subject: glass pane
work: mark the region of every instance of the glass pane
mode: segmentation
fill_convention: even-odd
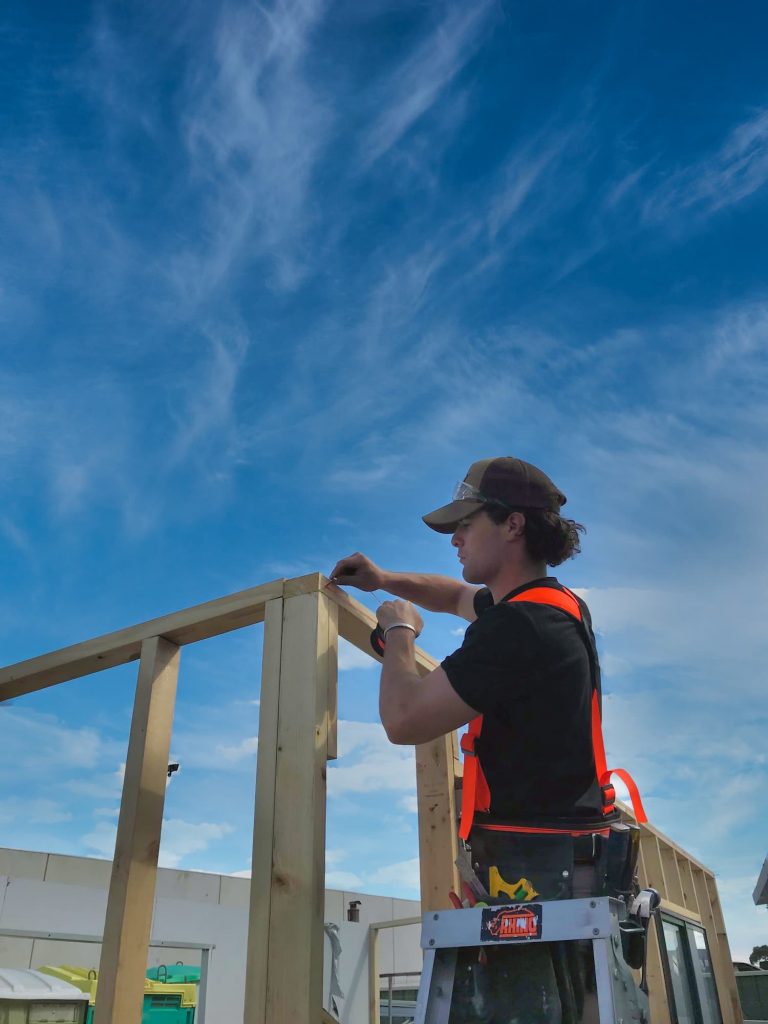
[[[698,963],[703,981],[704,997],[702,1009],[703,1019],[703,1024],[720,1024],[721,1018],[714,976],[709,952],[704,931],[698,927],[690,926],[694,938],[698,959]]]
[[[663,924],[663,932],[678,1024],[696,1024],[695,999],[693,992],[694,982],[689,969],[685,954],[686,939],[684,928],[664,919]]]

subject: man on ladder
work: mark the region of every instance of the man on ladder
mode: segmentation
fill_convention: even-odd
[[[383,656],[379,714],[390,741],[399,744],[422,744],[470,723],[461,743],[465,762],[459,833],[471,858],[465,895],[472,903],[480,892],[491,903],[564,900],[603,895],[631,897],[637,836],[619,821],[604,753],[600,717],[600,672],[589,612],[584,602],[545,571],[578,553],[581,525],[560,515],[567,498],[539,468],[513,457],[500,457],[473,463],[450,503],[423,517],[429,528],[452,536],[465,583],[448,577],[385,571],[358,552],[339,561],[331,574],[334,582],[368,591],[383,589],[400,600],[386,601],[378,608],[378,648]],[[450,1014],[450,1024],[566,1024],[597,1019],[592,992],[595,986],[588,943],[533,944],[462,949],[457,963]],[[424,624],[414,604],[431,611],[453,613],[470,622],[462,646],[424,679],[417,674],[413,646]],[[630,788],[638,821],[646,820],[637,790],[627,772],[616,770]],[[641,1006],[629,1019],[642,1020],[647,1010]]]

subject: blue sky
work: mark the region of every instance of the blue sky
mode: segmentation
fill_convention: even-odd
[[[357,548],[390,568],[457,573],[449,543],[419,523],[477,458],[510,453],[540,464],[569,496],[568,511],[588,527],[582,556],[562,569],[562,581],[586,591],[599,632],[605,674],[608,759],[634,772],[653,822],[718,873],[734,955],[766,941],[766,919],[749,898],[768,847],[765,671],[768,325],[768,94],[763,47],[768,11],[757,1],[730,6],[657,3],[361,2],[20,3],[3,8],[0,131],[0,638],[4,664],[271,579],[324,569]],[[0,710],[1,845],[104,856],[111,854],[135,666],[34,694]],[[225,872],[248,870],[261,640],[258,626],[184,651],[173,751],[183,768],[169,789],[162,863]],[[417,851],[412,752],[388,746],[376,721],[376,669],[353,652],[342,650],[340,759],[329,771],[328,885],[413,897]],[[458,623],[431,616],[422,643],[438,658],[459,644]]]

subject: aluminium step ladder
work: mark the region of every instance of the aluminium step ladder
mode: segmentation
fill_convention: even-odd
[[[449,1024],[460,948],[480,949],[484,947],[519,946],[534,944],[580,942],[582,951],[591,948],[594,966],[595,990],[581,1020],[592,1024],[650,1024],[646,981],[638,985],[629,966],[644,970],[648,923],[659,902],[658,894],[651,889],[640,892],[629,909],[624,901],[607,896],[475,907],[424,913],[421,943],[424,952],[424,963],[416,1010],[415,1024]],[[527,1024],[561,1020],[559,1007],[539,1013],[537,1021],[515,1016],[514,979],[503,1004],[510,1007],[505,1020]],[[514,969],[513,953],[507,961]]]

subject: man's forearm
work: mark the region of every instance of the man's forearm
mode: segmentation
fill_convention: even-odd
[[[405,733],[403,723],[407,721],[414,696],[414,687],[419,685],[419,676],[415,660],[414,645],[414,635],[409,629],[392,629],[388,634],[380,682],[379,707],[380,717],[389,738],[394,743],[418,742]]]
[[[429,574],[406,573],[383,571],[384,579],[382,583],[382,589],[395,596],[412,602],[429,611],[458,614],[459,604],[462,592],[466,589],[466,585],[455,579],[445,576]]]

